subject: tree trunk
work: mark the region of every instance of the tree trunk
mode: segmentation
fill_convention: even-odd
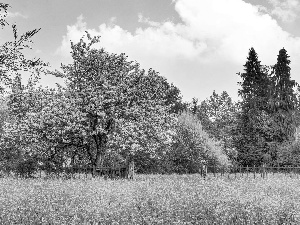
[[[95,160],[92,154],[91,149],[89,144],[86,144],[85,147],[86,150],[90,161],[90,165],[94,165],[95,163],[94,164]]]
[[[94,165],[97,167],[102,167],[103,165],[104,156],[106,148],[107,140],[107,134],[98,134],[93,136],[95,142],[96,148],[96,157]]]

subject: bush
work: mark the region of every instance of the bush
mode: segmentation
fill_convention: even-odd
[[[290,142],[292,143],[287,142],[278,147],[277,153],[278,157],[278,162],[283,165],[285,165],[298,166],[300,163],[300,140],[296,140],[298,141]]]
[[[209,137],[209,136],[203,129],[200,121],[192,114],[188,112],[183,112],[178,118],[178,124],[176,130],[176,134],[171,157],[174,163],[174,172],[181,173],[195,173],[199,171],[199,167],[202,159],[209,161],[209,165],[213,162],[219,165],[229,165],[229,161],[226,155],[223,151],[221,143]]]
[[[36,160],[32,159],[29,159],[25,160],[21,160],[17,162],[16,166],[15,171],[17,175],[23,178],[30,178],[34,177],[33,175],[38,169],[38,165]]]

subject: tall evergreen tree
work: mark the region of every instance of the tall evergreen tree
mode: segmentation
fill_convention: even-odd
[[[241,88],[238,93],[242,100],[241,107],[241,111],[237,128],[238,130],[238,135],[235,141],[238,152],[238,161],[244,165],[258,165],[262,163],[264,154],[265,154],[266,144],[265,126],[262,126],[266,121],[268,117],[267,114],[267,104],[269,97],[269,89],[270,81],[268,75],[268,71],[266,67],[262,66],[257,54],[253,48],[250,48],[245,66],[244,73],[239,73],[242,79],[242,82],[240,82]]]
[[[295,124],[294,113],[296,102],[296,96],[293,89],[296,85],[295,81],[291,79],[290,70],[291,72],[289,56],[284,48],[279,51],[279,54],[277,58],[277,62],[274,66],[273,77],[272,75],[273,90],[272,97],[270,101],[271,111],[273,115],[275,131],[275,141],[280,143],[291,140],[294,136],[295,128]]]

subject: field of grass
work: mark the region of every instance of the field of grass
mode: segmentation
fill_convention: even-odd
[[[249,177],[237,178],[220,177],[216,178],[209,176],[205,181],[198,175],[138,175],[135,180],[105,180],[97,178],[93,179],[53,180],[0,178],[0,224],[210,224],[300,224],[300,178],[280,175],[271,176],[267,179]]]

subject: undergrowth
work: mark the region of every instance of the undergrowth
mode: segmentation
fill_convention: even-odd
[[[279,174],[271,176],[267,179],[258,178],[256,179],[243,177],[238,179],[224,177],[220,178],[209,177],[205,181],[198,175],[139,175],[134,181],[126,180],[80,179],[62,180],[26,179],[0,178],[0,224],[231,224],[300,224],[300,180]]]

